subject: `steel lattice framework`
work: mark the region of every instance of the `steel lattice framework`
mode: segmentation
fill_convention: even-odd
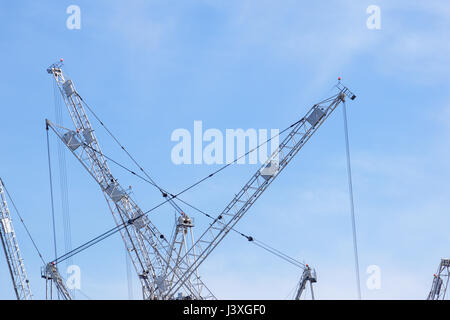
[[[307,264],[304,269],[300,280],[298,284],[294,300],[300,300],[304,291],[305,291],[307,283],[309,282],[311,291],[311,296],[313,301],[315,299],[314,294],[313,287],[313,283],[317,282],[317,278],[315,270],[310,268]]]
[[[3,180],[0,177],[0,236],[4,250],[4,251],[12,280],[15,293],[18,300],[32,300],[32,294],[24,264],[20,251],[10,213],[7,203]]]
[[[181,215],[177,221],[174,235],[170,243],[114,178],[102,153],[93,129],[85,111],[82,98],[76,91],[72,81],[65,78],[61,68],[62,62],[51,66],[46,70],[52,74],[61,93],[74,125],[74,130],[56,125],[47,120],[47,127],[53,130],[100,186],[117,225],[120,229],[121,235],[143,287],[144,299],[175,299],[177,294],[185,295],[193,299],[216,299],[200,279],[198,272],[199,267],[205,260],[295,156],[340,103],[345,103],[346,96],[354,101],[355,96],[351,91],[340,83],[337,85],[338,93],[314,105],[305,116],[291,126],[291,130],[279,146],[244,186],[197,240],[194,241],[192,220],[176,205],[170,195],[167,200]],[[313,278],[305,279],[309,281]]]
[[[53,288],[52,284],[54,284],[58,292],[60,297],[64,300],[72,300],[72,296],[66,286],[64,280],[61,276],[57,267],[56,263],[52,262],[46,265],[42,271],[42,278],[46,279],[46,299],[53,298]]]
[[[432,286],[428,296],[426,300],[444,300],[446,297],[446,293],[450,277],[450,259],[441,259],[441,261],[437,272],[434,276]]]
[[[186,259],[190,257],[192,262],[188,268],[183,265],[174,265],[172,269],[182,270],[183,277],[174,283],[168,293],[170,295],[177,291],[184,283],[197,269],[201,264],[248,211],[255,202],[284,169],[341,102],[345,102],[346,96],[353,100],[357,97],[350,90],[341,84],[338,84],[339,93],[315,105],[308,111],[304,117],[293,125],[291,131],[267,160],[242,188],[225,208],[220,215],[216,218],[194,244],[181,260]]]
[[[75,89],[74,85],[71,80],[66,80],[59,63],[51,66],[47,69],[48,73],[53,75],[76,129],[73,130],[56,125],[46,119],[47,127],[52,129],[99,185],[104,195],[117,227],[126,226],[120,230],[122,239],[141,282],[145,299],[173,299],[174,295],[167,295],[168,286],[166,279],[169,273],[177,280],[181,278],[185,279],[182,270],[191,267],[186,265],[186,259],[170,263],[175,257],[170,254],[171,244],[150,220],[113,176],[103,155],[91,124],[82,103],[82,99]],[[188,278],[178,290],[193,299],[216,299],[198,276],[193,275]],[[181,269],[173,269],[172,265],[183,265]]]

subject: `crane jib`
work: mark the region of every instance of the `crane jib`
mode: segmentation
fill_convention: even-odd
[[[353,100],[357,97],[347,88],[339,84],[339,93],[313,106],[301,120],[294,125],[291,131],[267,160],[256,172],[231,201],[224,210],[200,237],[191,249],[196,251],[196,260],[192,263],[190,268],[183,270],[185,277],[176,282],[168,293],[169,295],[177,291],[179,287],[183,285],[183,280],[188,278],[200,265],[218,245],[235,225],[245,214],[262,194],[306,143],[320,126],[341,102],[345,101],[345,96]],[[192,254],[187,251],[186,255]],[[174,268],[181,268],[175,265]]]

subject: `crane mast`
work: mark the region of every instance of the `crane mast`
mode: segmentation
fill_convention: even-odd
[[[173,284],[168,293],[170,295],[177,291],[190,276],[197,270],[200,265],[218,245],[235,225],[245,214],[262,194],[307,142],[311,137],[341,102],[345,102],[345,98],[348,97],[353,101],[356,97],[348,88],[339,83],[336,87],[340,91],[335,95],[314,105],[306,114],[302,119],[293,124],[290,132],[278,147],[261,167],[250,179],[206,230],[197,240],[181,260],[190,257],[193,261],[187,269],[182,265],[174,265],[173,268],[183,270],[184,277]]]
[[[70,295],[69,291],[66,286],[63,279],[60,274],[55,261],[47,264],[44,268],[42,272],[42,278],[46,279],[46,298],[48,299],[49,295],[52,299],[53,295],[52,290],[53,289],[52,284],[54,284],[58,292],[60,297],[64,300],[72,300],[72,296]]]
[[[316,282],[317,282],[317,278],[315,270],[310,268],[307,264],[303,272],[297,288],[296,293],[294,300],[300,300],[303,293],[306,288],[307,283],[309,282],[311,291],[312,300],[314,300],[314,293],[312,284]]]
[[[186,259],[183,264],[187,266],[191,265],[192,261],[195,256],[195,251],[190,255],[186,255],[187,251],[195,244],[193,230],[194,224],[192,219],[187,214],[182,212],[176,222],[176,226],[174,234],[172,238],[169,254],[167,261],[174,261],[174,265],[180,265],[182,259]],[[202,283],[198,281],[199,277],[198,270],[197,268],[189,281],[197,290],[201,295],[203,287]],[[168,288],[171,288],[175,280],[174,274],[166,273],[164,278]],[[179,299],[187,299],[190,297],[182,297],[180,294]],[[167,265],[167,272],[171,266]]]
[[[166,292],[168,288],[165,281],[166,276],[169,271],[177,280],[184,275],[172,267],[176,263],[169,263],[172,258],[169,254],[170,244],[163,234],[157,229],[125,190],[113,176],[102,153],[93,129],[82,104],[82,99],[76,91],[74,85],[71,80],[66,79],[61,69],[62,63],[51,65],[47,70],[54,78],[74,124],[75,130],[65,128],[52,123],[46,119],[47,131],[50,127],[80,162],[99,185],[104,195],[117,227],[126,226],[120,229],[120,233],[131,260],[141,282],[145,299],[172,299],[175,295],[167,295]],[[200,279],[196,277],[195,285],[185,280],[181,289],[194,299],[216,299]],[[204,289],[205,293],[202,297],[197,289],[199,286]],[[186,268],[186,259],[178,262]]]
[[[15,293],[18,300],[32,300],[32,294],[24,264],[19,248],[9,209],[7,204],[4,186],[2,179],[0,177],[0,217],[1,221],[0,226],[0,236],[11,277]]]
[[[439,267],[436,274],[434,274],[432,286],[427,298],[427,300],[444,300],[446,297],[446,293],[450,276],[450,259],[441,259]]]

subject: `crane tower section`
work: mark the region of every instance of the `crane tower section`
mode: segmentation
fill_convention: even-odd
[[[175,256],[169,255],[170,243],[166,238],[156,227],[144,213],[131,197],[113,176],[103,155],[92,126],[83,105],[83,100],[76,90],[72,80],[66,79],[61,68],[63,63],[58,63],[48,67],[47,72],[53,76],[74,124],[74,129],[65,128],[52,123],[46,119],[47,129],[51,128],[94,179],[101,188],[116,225],[120,229],[120,233],[142,286],[145,299],[173,299],[176,295],[167,295],[168,288],[165,280],[168,273],[173,274],[174,279],[179,279],[183,276],[178,269],[173,269]],[[186,296],[196,299],[216,299],[198,276],[194,284],[184,281],[180,291]],[[190,268],[186,264],[187,259],[177,261],[185,268]],[[198,290],[200,285],[204,292],[203,297]]]
[[[48,263],[43,269],[41,276],[42,278],[46,279],[46,299],[53,298],[53,289],[52,284],[54,284],[58,292],[58,296],[64,300],[72,300],[72,296],[71,296],[62,276],[60,275],[59,271],[55,262]]]
[[[0,236],[6,259],[7,264],[9,269],[15,293],[18,300],[32,300],[32,294],[29,282],[17,240],[6,198],[5,189],[2,179],[0,177]]]
[[[306,287],[309,281],[311,292],[311,297],[313,301],[315,299],[314,296],[313,286],[312,284],[317,282],[317,278],[315,270],[313,269],[308,265],[306,265],[304,269],[300,280],[298,284],[294,300],[300,300],[304,291],[305,291]]]
[[[180,261],[190,258],[192,262],[189,268],[184,268],[184,265],[174,265],[172,269],[178,269],[183,270],[184,277],[176,281],[168,292],[169,295],[177,291],[190,277],[198,268],[201,264],[248,211],[256,201],[309,140],[312,136],[336,108],[339,104],[345,102],[346,96],[353,101],[356,97],[348,88],[339,83],[337,86],[339,92],[331,97],[316,104],[307,112],[305,116],[291,126],[292,129],[278,147],[261,167],[242,188],[225,208],[209,226],[206,230],[197,240]],[[179,249],[174,248],[175,252]]]

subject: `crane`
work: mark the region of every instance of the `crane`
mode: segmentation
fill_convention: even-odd
[[[2,179],[0,177],[0,211],[1,215],[0,232],[0,236],[13,284],[15,293],[18,300],[32,300],[32,294],[31,289],[19,248],[9,209],[7,203],[6,198],[7,192]],[[65,300],[71,300],[71,297],[54,263],[49,263],[45,269],[45,275],[42,276],[49,280],[54,280],[57,289]],[[42,260],[42,256],[23,221],[19,213],[18,214],[35,248]],[[47,282],[47,289],[49,284],[51,289],[51,283]]]
[[[171,261],[176,257],[169,254],[171,245],[167,239],[155,226],[126,191],[113,176],[106,160],[102,153],[93,129],[83,105],[83,100],[76,90],[72,80],[66,78],[62,70],[62,61],[51,66],[46,70],[55,80],[74,125],[74,130],[62,127],[46,120],[46,129],[51,128],[99,185],[102,191],[117,226],[127,226],[120,231],[121,236],[141,283],[143,290],[144,299],[173,299],[175,294],[169,295],[165,294],[168,288],[165,280],[169,273],[176,280],[184,276],[178,269],[173,269],[172,265],[181,265],[185,268],[191,268],[186,264],[189,259],[179,259],[175,262]],[[195,299],[215,299],[215,297],[202,281],[198,275],[194,274],[184,279],[183,284],[180,288],[180,292],[184,292],[186,296]],[[176,207],[173,201],[169,196],[169,201]]]
[[[305,116],[289,127],[290,132],[277,149],[236,195],[221,213],[212,222],[203,234],[195,242],[192,236],[189,248],[185,237],[191,233],[193,225],[189,217],[182,212],[174,236],[170,242],[164,237],[152,223],[146,214],[137,205],[112,175],[101,151],[83,106],[84,101],[75,89],[72,80],[66,80],[61,69],[62,63],[58,63],[48,67],[47,72],[52,74],[61,93],[75,126],[75,130],[56,125],[46,119],[47,131],[50,127],[64,143],[101,187],[117,226],[127,226],[119,229],[134,266],[141,280],[144,291],[144,299],[173,299],[177,292],[184,290],[192,299],[215,298],[198,276],[198,268],[202,263],[250,208],[341,102],[345,103],[346,96],[352,100],[357,97],[346,87],[339,82],[336,86],[340,92],[314,105]],[[163,196],[168,197],[168,201],[175,207],[172,197],[163,192]],[[202,287],[207,292],[203,297],[199,294]]]
[[[317,282],[317,278],[315,270],[311,268],[308,264],[306,264],[299,282],[297,286],[297,288],[294,300],[300,300],[303,293],[306,288],[307,283],[309,282],[311,291],[312,300],[314,300],[314,293],[312,284],[316,282]]]
[[[433,276],[433,280],[431,289],[428,295],[427,300],[444,300],[446,296],[446,293],[448,285],[450,273],[449,266],[450,268],[450,259],[446,258],[445,259],[441,259],[441,261],[437,271]]]
[[[349,89],[340,82],[336,85],[338,93],[327,99],[313,105],[303,118],[292,125],[292,129],[278,147],[272,154],[235,196],[225,208],[214,220],[182,258],[175,261],[183,261],[190,257],[192,263],[186,268],[186,264],[177,264],[173,265],[173,270],[182,270],[183,277],[170,284],[170,289],[166,292],[169,296],[178,290],[191,276],[205,260],[236,224],[248,211],[256,201],[307,142],[317,130],[336,108],[341,102],[345,103],[346,96],[353,101],[356,97]],[[172,249],[176,251],[177,247]]]
[[[15,295],[18,300],[32,300],[32,294],[28,278],[17,240],[9,209],[7,204],[4,183],[0,177],[0,221],[1,219],[0,228],[0,236],[10,274],[13,284]]]
[[[67,288],[63,279],[60,274],[55,262],[50,262],[42,269],[41,273],[41,277],[46,280],[46,299],[52,299],[53,295],[53,284],[54,284],[60,297],[64,300],[72,300],[72,297]]]
[[[181,216],[179,216],[177,220],[174,234],[172,238],[171,245],[169,251],[169,256],[167,261],[171,261],[174,260],[175,264],[176,265],[180,264],[181,259],[186,258],[185,265],[191,265],[191,256],[187,255],[186,254],[189,248],[195,243],[193,229],[194,225],[193,221],[186,213],[182,212]],[[193,279],[190,280],[192,284],[197,288],[198,292],[202,292],[202,284],[195,279],[199,279],[198,269],[196,269]],[[174,279],[174,274],[167,272],[170,266],[171,265],[167,265],[166,272],[163,277],[166,285],[173,283]],[[190,297],[184,297],[179,294],[178,299],[187,299]],[[195,252],[193,252],[192,256],[195,257]],[[173,259],[172,254],[175,255]]]

